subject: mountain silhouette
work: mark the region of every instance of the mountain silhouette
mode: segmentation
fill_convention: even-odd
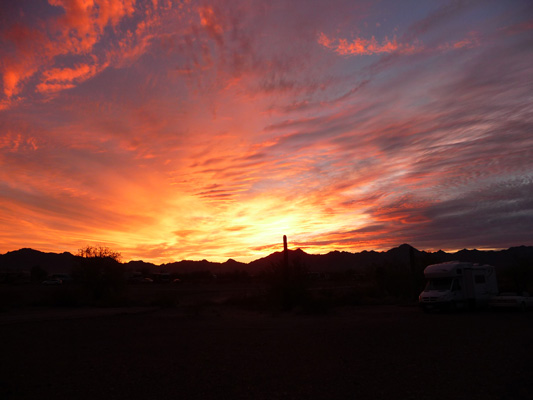
[[[454,253],[448,253],[441,250],[434,252],[420,251],[406,243],[384,252],[366,251],[355,253],[343,251],[333,251],[326,254],[309,254],[301,249],[289,250],[289,262],[298,262],[303,265],[311,272],[335,272],[351,270],[355,271],[371,267],[390,265],[400,268],[412,268],[414,263],[419,267],[435,263],[456,260],[488,264],[501,268],[512,264],[518,260],[533,260],[533,246],[522,246],[496,251],[470,250],[464,249]],[[279,251],[245,264],[229,258],[225,263],[211,262],[206,260],[196,261],[186,260],[158,265],[140,260],[130,261],[124,264],[128,270],[157,272],[164,271],[171,273],[190,273],[204,271],[209,271],[214,274],[231,273],[237,271],[246,271],[251,274],[256,274],[283,260],[283,253]],[[78,263],[78,257],[67,252],[61,253],[47,253],[27,248],[0,254],[0,271],[28,271],[37,266],[45,270],[50,274],[68,272]]]
[[[68,252],[60,253],[47,253],[28,248],[24,248],[19,250],[8,252],[6,254],[0,255],[0,271],[15,271],[30,270],[34,267],[39,267],[45,270],[49,273],[68,273],[75,264],[77,257]]]

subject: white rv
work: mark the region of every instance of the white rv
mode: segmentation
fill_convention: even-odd
[[[486,306],[493,295],[498,295],[498,286],[494,267],[489,265],[482,265],[465,262],[453,261],[438,264],[430,265],[425,268],[424,273],[427,283],[425,288],[419,297],[419,304],[425,310],[444,308],[452,309],[459,308],[473,308]]]

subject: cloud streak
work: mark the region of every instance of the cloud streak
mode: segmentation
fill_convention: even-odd
[[[391,53],[412,54],[419,51],[415,45],[398,44],[397,40],[395,37],[391,40],[385,38],[380,44],[373,35],[370,39],[358,38],[349,41],[343,38],[329,38],[324,33],[320,33],[317,42],[323,46],[334,51],[340,55],[370,55],[386,53]]]

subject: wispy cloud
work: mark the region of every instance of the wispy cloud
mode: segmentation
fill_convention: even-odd
[[[391,41],[387,38],[384,39],[379,43],[373,35],[370,39],[360,38],[356,38],[352,40],[348,40],[343,38],[330,38],[323,33],[320,33],[317,42],[323,46],[334,51],[340,55],[370,55],[386,53],[391,53],[412,54],[420,50],[416,44],[399,44],[395,36]]]

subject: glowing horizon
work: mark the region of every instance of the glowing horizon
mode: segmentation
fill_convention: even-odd
[[[74,253],[86,245],[105,245],[121,253],[125,261],[140,259],[158,264],[185,259],[248,262],[279,249],[283,234],[288,236],[290,247],[316,254],[334,251],[387,250],[406,242],[420,250],[497,249],[533,244],[533,104],[531,97],[533,86],[533,6],[528,2],[385,2],[339,0],[310,3],[304,1],[236,2],[182,0],[4,1],[1,7],[0,50],[0,254],[27,246],[42,251]]]

